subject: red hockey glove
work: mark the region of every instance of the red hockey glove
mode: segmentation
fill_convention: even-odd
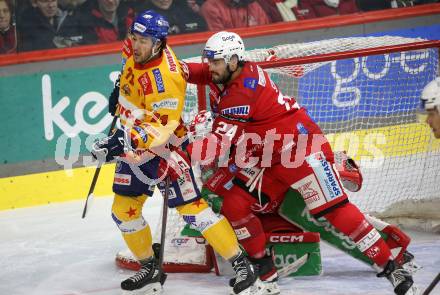
[[[175,181],[181,177],[184,173],[188,172],[191,168],[191,161],[188,154],[186,152],[179,149],[174,149],[176,150],[171,151],[167,159],[161,158],[159,165],[159,177],[166,175],[170,176],[171,181]]]
[[[341,181],[345,189],[349,191],[356,192],[360,190],[362,186],[363,178],[360,170],[358,166],[354,160],[347,155],[345,151],[334,152],[335,168],[340,176]]]

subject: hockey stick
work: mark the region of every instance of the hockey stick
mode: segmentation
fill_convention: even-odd
[[[163,272],[163,260],[165,244],[166,227],[168,210],[168,204],[170,185],[170,176],[166,177],[164,197],[162,211],[162,220],[160,244],[159,259],[159,270],[162,274]]]
[[[307,261],[310,255],[311,254],[307,253],[301,257],[293,262],[293,263],[287,265],[279,269],[278,270],[277,272],[279,277],[281,278],[289,276],[289,275],[298,271],[300,267],[304,265]]]
[[[92,182],[90,186],[88,194],[85,203],[82,215],[83,220],[85,218],[89,208],[90,208],[93,201],[93,192],[95,188],[100,171],[103,164],[103,162],[99,162],[94,174]],[[115,115],[110,126],[109,133],[108,131],[108,136],[110,136],[112,131],[115,126],[118,117],[116,116]]]
[[[440,280],[440,273],[437,274],[437,275],[425,291],[424,291],[423,295],[429,295],[431,292],[433,290]]]

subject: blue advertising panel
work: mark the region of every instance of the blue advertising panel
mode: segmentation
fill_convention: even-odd
[[[306,107],[313,118],[318,122],[325,122],[344,121],[354,117],[358,118],[373,117],[386,117],[394,114],[411,112],[417,108],[421,92],[424,86],[436,76],[438,67],[438,49],[428,49],[418,51],[402,52],[342,60],[324,63],[318,68],[306,74],[299,79],[298,98],[302,106]]]

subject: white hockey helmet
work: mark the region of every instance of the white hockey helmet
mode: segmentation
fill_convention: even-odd
[[[232,32],[222,31],[211,36],[207,41],[205,47],[203,51],[203,58],[214,59],[224,59],[227,64],[228,64],[232,56],[237,55],[239,61],[243,61],[245,52],[244,42],[238,34]]]
[[[425,86],[422,92],[421,99],[421,109],[426,111],[427,110],[435,109],[436,108],[436,106],[440,113],[440,77],[437,77],[432,81]]]

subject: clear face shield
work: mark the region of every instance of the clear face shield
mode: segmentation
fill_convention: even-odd
[[[204,49],[202,52],[201,59],[202,57],[202,63],[205,64],[209,64],[210,59],[211,61],[214,60],[215,56],[215,51],[211,50]]]

